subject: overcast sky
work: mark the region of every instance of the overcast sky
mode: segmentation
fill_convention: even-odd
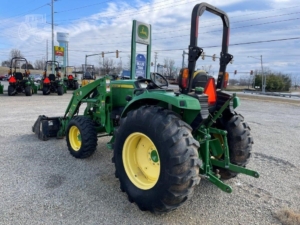
[[[128,64],[130,51],[132,20],[135,19],[152,25],[152,61],[154,61],[154,51],[158,54],[157,63],[163,63],[164,58],[172,59],[176,62],[175,66],[181,67],[183,50],[187,50],[189,43],[191,13],[194,5],[202,1],[186,0],[115,1],[92,0],[86,1],[72,0],[59,0],[54,2],[55,45],[59,45],[56,41],[56,32],[68,32],[70,36],[69,45],[69,65],[80,65],[84,63],[85,55],[95,53],[120,51],[120,58],[116,59],[114,54],[108,54],[104,57],[113,58],[116,62],[122,60],[123,65]],[[250,70],[260,69],[260,58],[262,54],[263,66],[275,71],[300,77],[300,0],[207,0],[207,2],[223,10],[228,14],[231,25],[229,53],[234,56],[234,63],[228,65],[227,70],[233,75],[233,71],[237,69],[237,76],[249,76]],[[1,1],[0,16],[0,61],[8,60],[10,50],[14,48],[19,49],[27,59],[33,62],[37,59],[46,59],[46,44],[48,39],[48,58],[51,59],[51,11],[50,0],[27,0],[11,0],[9,1]],[[200,19],[198,45],[203,48],[206,55],[220,54],[222,22],[218,17],[206,12]],[[212,69],[216,75],[218,68],[218,59],[214,62],[208,57],[204,60],[198,59],[197,68],[212,65]],[[98,66],[99,56],[88,57],[88,63]],[[143,45],[138,45],[138,52],[142,53],[147,48]]]

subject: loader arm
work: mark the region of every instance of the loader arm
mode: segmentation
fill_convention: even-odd
[[[94,92],[101,83],[103,83],[104,82],[100,79],[93,82],[88,85],[84,86],[79,89],[75,90],[67,108],[66,109],[63,119],[71,119],[78,110],[82,102],[82,100],[88,98],[90,94]]]
[[[80,106],[83,102],[88,104],[90,103],[95,104],[97,103],[102,99],[98,98],[93,98],[89,96],[96,91],[97,91],[98,86],[99,88],[100,86],[102,93],[105,88],[106,92],[110,92],[110,80],[107,78],[103,78],[95,81],[74,91],[71,99],[66,110],[64,115],[60,120],[60,128],[57,134],[57,137],[61,137],[65,136],[65,132],[68,124],[71,119],[78,113]],[[105,115],[101,116],[105,118]]]

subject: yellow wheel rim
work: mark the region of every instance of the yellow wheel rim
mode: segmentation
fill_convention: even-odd
[[[81,137],[79,129],[75,126],[72,126],[69,131],[69,138],[70,144],[72,148],[74,151],[78,151],[81,147]]]
[[[159,155],[157,149],[154,144],[149,137],[139,132],[135,132],[128,136],[125,142],[123,147],[122,158],[125,170],[127,175],[132,183],[137,187],[143,190],[148,190],[155,186],[159,178],[160,172],[160,160]]]

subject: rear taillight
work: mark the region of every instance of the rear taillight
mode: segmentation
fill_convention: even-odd
[[[229,76],[228,72],[226,72],[224,77],[223,88],[226,88],[229,80]]]
[[[204,90],[204,93],[208,95],[208,104],[211,105],[216,103],[216,99],[217,97],[216,92],[215,79],[211,77],[212,78],[209,78]]]
[[[181,84],[182,88],[187,88],[188,86],[189,69],[186,68],[182,70],[182,75]]]
[[[50,79],[47,77],[46,77],[43,82],[43,83],[48,84],[50,83]]]
[[[10,83],[16,83],[16,80],[14,76],[11,76],[8,81]]]

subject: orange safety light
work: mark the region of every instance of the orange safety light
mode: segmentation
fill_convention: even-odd
[[[212,78],[209,78],[204,90],[204,93],[208,95],[208,104],[210,105],[215,104],[217,96],[216,92],[215,79],[211,77]]]
[[[47,77],[46,77],[43,82],[43,83],[48,84],[50,83],[50,79]]]
[[[182,78],[181,85],[183,88],[187,88],[188,86],[189,69],[188,68],[184,68],[186,69],[183,69],[182,74]]]
[[[226,72],[224,78],[223,87],[226,88],[229,80],[229,74],[230,73]]]
[[[68,78],[69,80],[73,80],[73,75],[69,75]]]
[[[8,81],[10,83],[16,83],[16,80],[14,76],[11,76]]]

